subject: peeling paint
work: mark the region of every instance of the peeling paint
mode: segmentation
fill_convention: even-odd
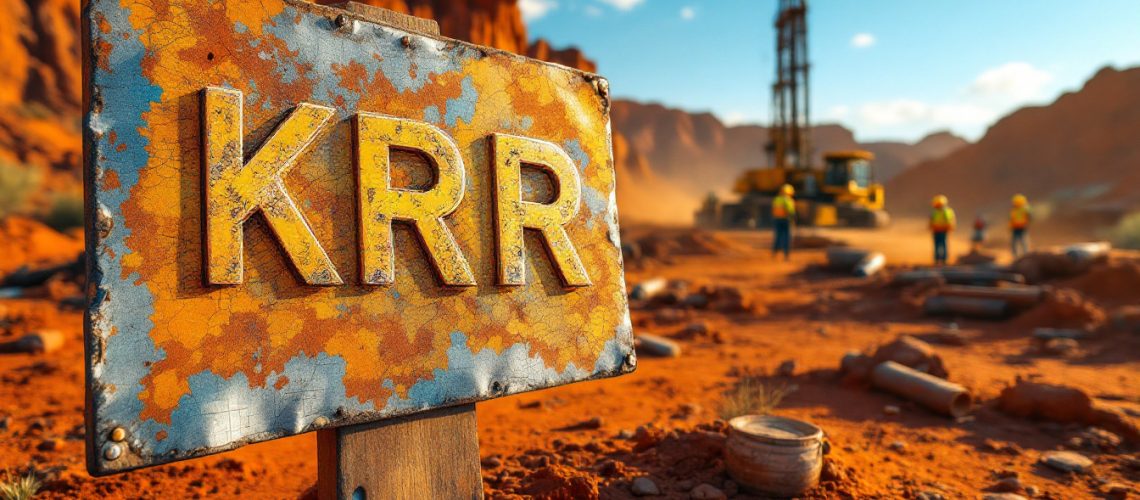
[[[104,18],[110,30],[87,29],[91,104],[85,121],[87,189],[98,216],[88,218],[89,300],[86,323],[88,359],[88,468],[98,475],[199,456],[322,427],[358,423],[632,371],[635,365],[618,236],[608,103],[595,86],[596,77],[567,68],[435,36],[357,21],[353,29],[336,28],[337,10],[294,0],[263,0],[254,8],[228,8],[224,2],[121,0],[91,0],[84,13],[87,19]],[[469,275],[433,263],[422,238],[404,224],[389,233],[394,271],[371,283],[361,267],[361,248],[378,242],[361,229],[359,202],[383,191],[388,178],[371,178],[361,191],[354,149],[380,154],[380,148],[357,148],[354,117],[369,113],[405,123],[431,123],[447,141],[424,134],[418,148],[438,156],[445,147],[466,170],[457,186],[459,203],[429,227],[431,237],[451,233],[453,250],[465,256]],[[498,134],[517,134],[550,150],[532,158],[561,163],[580,180],[581,197],[539,209],[543,227],[563,229],[550,252],[520,237],[512,245],[512,286],[501,286],[497,238],[495,157],[488,139]],[[203,183],[205,152],[203,90],[210,86],[245,95],[238,141],[231,136],[219,156],[249,162],[298,109],[329,109],[331,118],[296,157],[272,182]],[[212,185],[224,216],[233,213],[242,258],[219,269],[239,278],[211,285],[206,278],[204,187]],[[326,254],[327,267],[298,275],[276,217],[284,216],[298,209],[311,232],[296,251]],[[364,205],[390,224],[394,207]],[[424,209],[424,199],[408,196],[399,210]],[[115,428],[127,430],[124,442],[109,441]],[[293,207],[276,194],[287,191]]]

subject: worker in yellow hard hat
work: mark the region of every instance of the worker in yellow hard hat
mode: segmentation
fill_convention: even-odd
[[[1012,253],[1015,259],[1021,256],[1028,252],[1028,230],[1031,220],[1031,211],[1026,197],[1020,193],[1012,197],[1012,206],[1009,217],[1011,233],[1011,240]]]
[[[795,218],[795,203],[793,198],[795,191],[792,185],[784,184],[780,189],[778,195],[773,199],[771,212],[774,232],[773,251],[773,256],[782,251],[786,260],[790,260],[790,254],[792,235],[792,229]]]
[[[946,265],[948,253],[947,245],[948,233],[952,231],[956,224],[955,212],[950,208],[947,197],[943,195],[937,195],[932,200],[932,208],[929,225],[931,231],[933,235],[934,245],[934,259],[936,265]]]

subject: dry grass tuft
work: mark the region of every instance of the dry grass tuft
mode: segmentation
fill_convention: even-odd
[[[765,384],[759,377],[749,376],[741,379],[734,388],[727,393],[719,405],[720,416],[725,420],[745,415],[767,415],[778,406],[789,391],[784,384],[777,385]]]
[[[6,471],[3,482],[0,482],[0,500],[27,500],[33,498],[39,491],[43,485],[33,471],[29,471],[21,475],[13,475],[10,471]]]

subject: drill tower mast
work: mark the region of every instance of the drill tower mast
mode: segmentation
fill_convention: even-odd
[[[809,88],[809,72],[806,16],[807,0],[779,0],[779,8],[775,21],[777,50],[775,79],[772,85],[772,105],[773,119],[769,134],[768,150],[773,168],[810,169],[811,159]]]

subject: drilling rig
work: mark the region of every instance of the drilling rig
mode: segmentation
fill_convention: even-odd
[[[797,223],[802,225],[825,226],[880,227],[888,224],[889,216],[883,209],[884,187],[875,181],[871,152],[860,150],[826,152],[822,168],[814,166],[810,131],[809,69],[807,39],[807,0],[780,0],[776,20],[776,58],[775,77],[772,86],[772,121],[765,150],[769,166],[746,171],[734,182],[733,191],[740,196],[739,202],[722,204],[711,194],[696,215],[697,225],[727,228],[753,228],[771,225],[771,203],[782,185],[791,184],[796,190]]]

